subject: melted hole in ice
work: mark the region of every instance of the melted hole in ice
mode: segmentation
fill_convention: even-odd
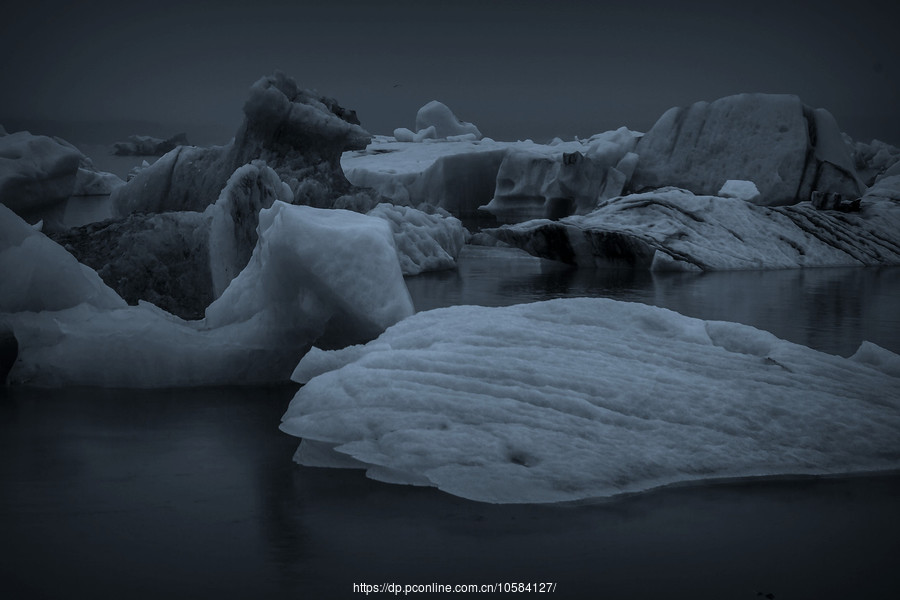
[[[509,448],[507,451],[507,458],[509,462],[515,464],[526,467],[531,467],[535,466],[541,462],[539,458],[523,450],[515,448]]]

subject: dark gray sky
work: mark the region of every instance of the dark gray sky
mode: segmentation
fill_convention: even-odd
[[[798,94],[808,105],[830,109],[843,129],[858,139],[880,138],[900,145],[900,56],[895,39],[893,3],[877,0],[831,1],[755,0],[743,8],[730,1],[668,1],[466,0],[458,2],[324,0],[320,1],[130,0],[87,2],[23,0],[20,7],[4,8],[0,28],[0,118],[145,119],[183,128],[216,126],[224,143],[238,126],[247,89],[257,78],[278,69],[359,113],[363,126],[373,133],[389,133],[398,126],[413,128],[417,108],[436,98],[495,139],[586,136],[621,125],[644,131],[669,107],[749,91]]]

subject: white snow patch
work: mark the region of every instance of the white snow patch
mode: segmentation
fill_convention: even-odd
[[[754,202],[760,198],[760,193],[756,186],[752,181],[742,180],[727,180],[718,191],[717,196],[721,197],[738,199],[750,202]]]

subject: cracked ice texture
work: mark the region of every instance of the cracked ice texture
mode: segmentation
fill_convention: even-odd
[[[602,203],[596,210],[586,216],[573,216],[557,221],[535,220],[488,231],[497,238],[540,257],[586,266],[645,268],[656,270],[709,270],[756,269],[834,266],[870,266],[900,264],[900,204],[878,198],[864,199],[859,214],[814,209],[809,202],[783,207],[756,206],[740,199],[696,195],[686,190],[669,188],[612,199]]]

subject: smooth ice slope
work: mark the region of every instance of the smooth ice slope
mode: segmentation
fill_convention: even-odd
[[[840,473],[900,467],[900,357],[868,343],[851,359],[824,354],[741,324],[696,320],[665,309],[604,299],[569,299],[499,308],[462,306],[419,313],[397,324],[371,343],[334,352],[311,351],[298,365],[293,379],[305,383],[283,417],[282,430],[303,438],[296,459],[312,464],[368,467],[368,476],[389,481],[432,485],[458,496],[486,502],[556,502],[635,492],[677,482],[724,477]]]
[[[1,240],[13,242],[0,250],[0,278],[4,283],[0,297],[0,325],[10,327],[18,340],[19,358],[10,374],[10,383],[46,386],[86,385],[116,387],[157,387],[264,383],[284,381],[313,342],[330,348],[374,338],[388,326],[414,312],[398,263],[389,227],[382,220],[345,211],[316,209],[277,202],[260,213],[259,240],[248,265],[209,309],[205,320],[185,321],[145,302],[130,307],[100,280],[92,270],[76,262],[65,250],[31,228],[5,207],[0,207]]]
[[[15,214],[6,206],[0,203],[0,313],[12,313],[22,311],[58,311],[82,304],[86,304],[104,309],[124,307],[126,302],[103,282],[94,270],[81,264],[63,248],[29,225]]]
[[[656,270],[719,270],[843,266],[900,265],[900,204],[875,197],[863,199],[858,214],[815,209],[809,202],[783,207],[757,206],[740,199],[695,195],[686,190],[667,188],[647,193],[630,195],[605,201],[589,215],[564,218],[558,221],[536,220],[488,231],[491,235],[540,257],[586,266],[644,268]]]

